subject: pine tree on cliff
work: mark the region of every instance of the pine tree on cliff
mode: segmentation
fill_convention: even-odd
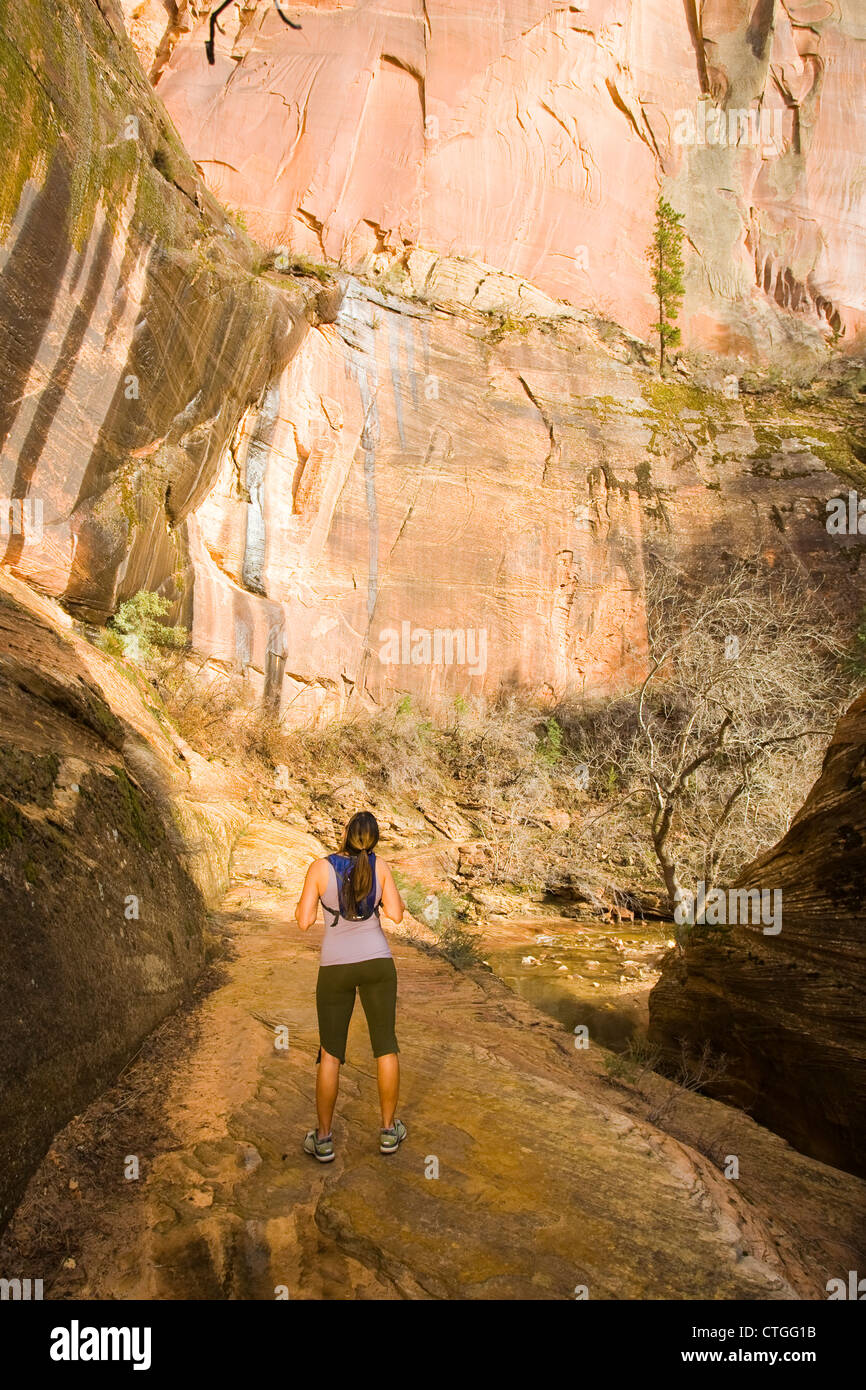
[[[680,330],[674,325],[684,295],[682,246],[684,235],[682,228],[683,214],[677,213],[660,193],[656,209],[656,218],[653,239],[648,255],[652,273],[653,290],[658,304],[658,321],[653,326],[659,336],[660,372],[664,372],[666,349],[677,345],[681,337]]]

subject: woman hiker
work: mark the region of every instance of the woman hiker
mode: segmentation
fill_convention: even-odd
[[[316,1089],[318,1127],[306,1133],[303,1150],[323,1163],[335,1158],[331,1128],[350,1021],[358,990],[367,1021],[373,1052],[377,1060],[377,1077],[381,1110],[380,1153],[394,1153],[408,1132],[395,1113],[399,1088],[398,1046],[395,1031],[397,976],[391,951],[379,920],[380,905],[393,923],[401,922],[405,908],[388,865],[373,853],[380,835],[376,818],[368,811],[355,814],[346,827],[340,851],[311,863],[294,916],[301,931],[306,931],[315,924],[320,901],[325,922],[316,992],[320,1043]]]

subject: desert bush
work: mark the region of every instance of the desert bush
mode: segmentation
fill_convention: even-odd
[[[226,206],[226,213],[234,225],[246,234],[248,234],[248,227],[246,214],[242,209]]]
[[[647,1116],[650,1123],[663,1127],[670,1119],[684,1093],[704,1091],[722,1079],[727,1074],[728,1064],[726,1056],[715,1051],[709,1042],[705,1042],[698,1052],[691,1052],[681,1041],[679,1061],[672,1067],[665,1068],[674,1084],[666,1088],[663,1094],[654,1101]]]
[[[642,687],[621,698],[568,705],[554,711],[563,733],[564,754],[586,765],[590,807],[580,832],[583,847],[614,853],[633,837],[628,825],[641,825],[673,906],[682,882],[703,879],[707,886],[732,878],[745,863],[784,835],[813,782],[837,718],[852,692],[850,679],[844,678],[839,624],[819,595],[794,574],[771,571],[758,558],[737,563],[721,580],[694,584],[659,563],[651,570],[648,585],[649,666]],[[628,857],[646,858],[634,845]]]
[[[639,1086],[649,1072],[655,1071],[662,1055],[659,1048],[649,1043],[647,1039],[638,1035],[633,1035],[627,1042],[622,1052],[614,1053],[605,1053],[603,1061],[608,1075],[615,1080],[622,1080],[634,1086]]]
[[[481,961],[481,934],[468,929],[460,917],[462,907],[449,893],[433,894],[398,872],[393,876],[407,908],[413,917],[426,923],[436,938],[436,951],[457,968],[466,968]]]
[[[186,741],[202,756],[249,763],[255,760],[255,744],[249,733],[258,723],[259,714],[241,680],[237,677],[205,670],[205,662],[195,664],[181,654],[160,652],[151,661],[153,677],[167,715]]]
[[[410,797],[421,791],[433,792],[442,784],[436,770],[435,752],[431,742],[431,724],[396,704],[381,711],[360,712],[313,729],[288,730],[274,724],[261,730],[261,743],[273,765],[282,764],[290,768],[297,779],[312,785],[322,781],[337,787],[348,780],[360,778],[373,802],[385,794]]]
[[[141,589],[135,596],[123,601],[114,615],[108,621],[104,649],[111,651],[118,642],[123,654],[133,659],[146,660],[153,657],[158,649],[179,649],[188,646],[189,634],[185,627],[168,625],[165,620],[172,607],[169,601],[156,593]]]

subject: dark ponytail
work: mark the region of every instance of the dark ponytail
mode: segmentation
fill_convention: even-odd
[[[371,812],[360,812],[353,816],[346,827],[340,852],[353,858],[355,861],[343,884],[343,894],[347,917],[357,918],[357,906],[370,892],[373,886],[373,875],[371,853],[379,840],[379,826]]]

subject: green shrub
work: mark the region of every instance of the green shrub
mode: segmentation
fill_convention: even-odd
[[[546,721],[544,733],[539,741],[538,755],[543,763],[552,766],[559,762],[563,751],[563,738],[562,729],[556,718],[551,718]]]
[[[532,327],[532,319],[515,314],[510,308],[506,307],[502,309],[493,309],[484,311],[490,325],[487,332],[488,339],[492,342],[499,342],[506,336],[513,333],[517,333],[521,336],[527,336]]]
[[[246,216],[243,210],[226,206],[226,210],[227,214],[234,224],[241,230],[246,233],[248,232]]]
[[[395,871],[394,878],[406,906],[412,916],[426,923],[436,938],[435,950],[457,968],[465,968],[481,961],[481,934],[470,931],[459,919],[460,907],[457,901],[447,893],[434,894]]]
[[[190,638],[187,629],[181,626],[170,626],[164,621],[171,608],[169,601],[157,594],[146,590],[140,590],[135,596],[122,602],[114,616],[108,622],[108,632],[112,635],[106,637],[103,649],[111,651],[111,637],[119,634],[123,655],[146,659],[152,656],[157,649],[178,649],[186,646]]]
[[[283,243],[270,248],[256,260],[253,266],[253,273],[259,275],[270,272],[298,277],[307,277],[316,279],[324,285],[333,279],[333,271],[325,264],[315,261],[303,252],[296,252]]]
[[[466,968],[481,961],[481,934],[471,932],[458,921],[449,921],[437,930],[438,948],[441,954],[456,968]]]
[[[94,639],[94,644],[109,656],[123,657],[125,651],[123,638],[110,628],[107,627],[99,630]]]

